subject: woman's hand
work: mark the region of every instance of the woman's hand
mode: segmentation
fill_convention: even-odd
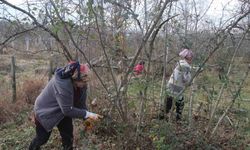
[[[89,112],[87,110],[86,117],[84,118],[88,119],[97,120],[102,118],[104,117],[100,115],[95,113]]]

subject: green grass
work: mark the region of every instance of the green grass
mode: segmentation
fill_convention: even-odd
[[[148,96],[159,96],[160,94],[160,88],[161,90],[160,83],[162,81],[149,81],[149,82],[148,84],[144,78],[134,78],[136,79],[132,79],[132,81],[130,83],[128,90],[128,95],[132,96],[136,96],[138,95],[140,91],[144,92],[144,89],[147,87]]]
[[[0,143],[3,143],[0,145],[0,149],[5,150],[14,149],[18,150],[19,149],[27,149],[27,145],[30,143],[33,136],[34,135],[35,135],[34,129],[33,127],[26,124],[25,123],[21,125],[17,124],[14,122],[10,123],[7,123],[5,126],[1,127],[0,138]]]
[[[194,149],[200,149],[204,148],[211,149],[215,149],[213,143],[208,143],[203,136],[203,132],[195,135],[199,128],[204,129],[206,122],[201,122],[205,124],[198,124],[195,128],[197,130],[184,132],[183,134],[177,135],[176,133],[180,130],[186,128],[186,123],[178,130],[175,124],[171,124],[165,121],[153,120],[151,118],[147,118],[151,122],[145,122],[145,126],[150,129],[144,131],[142,134],[151,138],[156,150],[180,148],[179,146],[192,138],[198,138],[193,141],[195,145]],[[11,122],[0,125],[0,150],[17,149],[27,149],[28,146],[35,134],[34,126],[31,123],[27,118],[29,110],[24,110]],[[153,107],[152,101],[159,102],[161,86],[161,80],[159,79],[151,81],[147,84],[144,78],[138,78],[136,79],[132,79],[128,88],[128,95],[129,99],[128,103],[130,112],[137,111],[139,110],[140,102],[138,94],[147,87],[146,109]],[[195,94],[194,101],[194,105],[201,102],[207,103],[206,96],[210,94],[215,100],[218,95],[218,92],[223,82],[219,79],[217,74],[208,71],[195,79],[199,87]],[[250,102],[245,102],[238,99],[233,108],[239,108],[245,111],[238,111],[234,114],[236,118],[231,118],[234,124],[233,128],[238,128],[237,131],[239,135],[244,137],[248,141],[250,141]],[[24,61],[17,61],[24,69],[24,72],[18,72],[18,82],[24,78],[31,77],[36,77],[30,74],[34,74],[34,68],[40,67],[41,65],[46,66],[47,62],[43,60],[34,61],[28,63]],[[52,136],[49,141],[44,147],[44,149],[59,149],[60,145],[60,136],[57,130],[53,130]],[[84,143],[91,149],[98,149],[95,145],[90,143],[87,138],[87,135],[83,135],[83,130],[80,130],[81,134],[78,138],[77,146],[81,147]],[[250,99],[250,78],[248,78],[241,93],[242,99]],[[184,117],[187,118],[188,108],[188,99],[190,95],[190,87],[185,92],[186,100],[185,102]],[[231,80],[240,81],[244,70],[239,69],[240,71],[232,75]],[[130,127],[120,125],[117,129],[121,137],[125,135],[125,130]],[[228,89],[232,88],[237,88],[237,84],[230,83],[224,92],[229,96]],[[222,102],[230,101],[229,97],[223,97]],[[0,81],[5,81],[4,75],[0,75]],[[209,91],[207,94],[202,88],[204,85]],[[242,143],[245,141],[240,137],[238,142]],[[228,144],[234,144],[230,140]],[[147,111],[145,113],[151,113],[153,112]]]

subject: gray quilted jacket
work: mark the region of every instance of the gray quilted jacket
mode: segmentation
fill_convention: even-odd
[[[74,93],[72,80],[70,78],[66,79],[61,79],[59,75],[60,74],[55,73],[55,75],[49,82],[37,98],[35,102],[34,110],[36,118],[39,122],[47,131],[51,131],[53,128],[55,126],[66,116],[73,118],[84,118],[86,115],[86,107],[84,108],[74,107]]]

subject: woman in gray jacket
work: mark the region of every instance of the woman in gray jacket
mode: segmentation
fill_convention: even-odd
[[[165,101],[166,113],[168,114],[170,111],[172,107],[173,100],[175,101],[176,109],[176,120],[180,120],[181,119],[182,111],[184,107],[184,98],[182,94],[181,93],[185,86],[187,86],[191,79],[191,65],[193,57],[193,53],[191,50],[187,49],[183,49],[179,54],[179,55],[181,58],[182,59],[178,61],[174,70],[167,84],[167,96]]]
[[[56,125],[61,135],[62,141],[62,145],[65,150],[73,150],[73,129],[72,118],[81,118],[85,119],[90,118],[96,120],[101,117],[100,115],[87,111],[86,104],[86,97],[87,83],[89,80],[89,67],[85,64],[79,64],[79,62],[72,61],[67,65],[63,68],[56,69],[54,76],[36,99],[34,107],[35,119],[36,131],[36,135],[29,146],[29,150],[38,150],[43,144],[47,143],[52,130]]]

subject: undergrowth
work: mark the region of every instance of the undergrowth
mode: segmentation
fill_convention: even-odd
[[[104,95],[92,93],[91,99],[98,98],[98,104],[96,108],[89,108],[90,110],[105,116],[100,122],[93,123],[93,129],[86,131],[86,125],[82,119],[74,119],[74,145],[75,149],[86,150],[84,149],[93,150],[97,149],[104,150],[115,150],[119,149],[130,150],[150,150],[154,149],[158,150],[173,149],[183,150],[190,149],[239,149],[245,149],[249,148],[250,141],[250,137],[249,133],[250,129],[249,120],[250,117],[248,109],[249,107],[248,103],[243,103],[239,106],[235,105],[231,111],[227,114],[233,124],[231,125],[227,119],[223,120],[214,136],[210,140],[205,134],[205,128],[208,122],[207,116],[201,113],[193,117],[193,126],[189,129],[187,118],[187,112],[188,102],[186,102],[182,121],[177,123],[173,119],[170,123],[166,120],[157,120],[157,105],[153,104],[159,100],[160,82],[149,82],[148,89],[149,95],[147,98],[147,104],[145,108],[145,114],[140,127],[140,132],[136,134],[137,130],[139,103],[138,93],[146,87],[144,80],[136,79],[131,82],[128,90],[129,106],[129,121],[125,123],[119,120],[116,112],[112,112],[112,117],[106,114],[109,104]],[[23,84],[19,84],[18,99],[15,103],[4,100],[0,100],[0,150],[17,149],[15,150],[27,149],[32,139],[35,135],[35,128],[30,118],[33,107],[33,103],[36,97],[40,92],[46,82],[39,79],[25,79]],[[58,130],[54,128],[51,136],[47,144],[42,147],[44,149],[60,149],[61,142]],[[11,92],[6,92],[6,98],[10,97]],[[219,109],[217,118],[224,111]],[[203,99],[204,97],[197,95],[196,99]],[[199,111],[206,111],[204,107]]]

